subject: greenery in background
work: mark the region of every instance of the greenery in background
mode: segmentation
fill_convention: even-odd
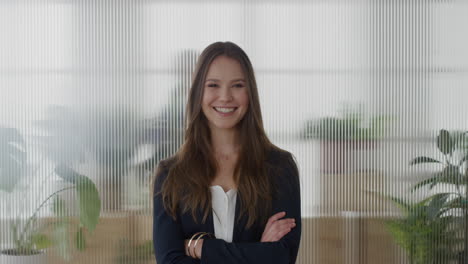
[[[143,164],[152,155],[141,153],[142,149],[146,144],[154,147],[160,139],[160,124],[157,120],[145,118],[142,113],[132,108],[123,106],[90,108],[83,112],[74,110],[64,106],[53,106],[48,109],[47,119],[36,121],[36,125],[44,131],[47,135],[36,137],[41,147],[51,158],[55,163],[78,164],[93,161],[105,174],[93,175],[101,182],[105,183],[108,191],[102,198],[106,206],[103,210],[120,210],[124,202],[122,193],[126,178],[131,170]],[[139,178],[144,176],[144,170],[138,170],[136,174]]]
[[[307,120],[301,132],[301,137],[304,139],[318,138],[324,140],[372,140],[380,138],[383,136],[388,124],[391,119],[389,116],[383,115],[377,115],[366,118],[366,116],[362,106],[358,106],[360,107],[345,109],[342,114],[342,117],[326,117],[316,120]]]
[[[431,175],[431,177],[416,184],[412,187],[412,192],[427,186],[432,190],[436,185],[443,184],[453,187],[453,192],[439,192],[415,203],[409,203],[395,197],[388,197],[403,210],[404,218],[387,221],[386,225],[398,244],[406,250],[409,256],[411,264],[448,263],[458,260],[459,263],[466,263],[468,251],[468,165],[468,154],[466,133],[450,133],[445,130],[440,130],[436,140],[437,150],[444,156],[442,160],[424,156],[417,157],[410,161],[410,165],[425,164],[434,164],[440,166],[439,170]]]
[[[86,246],[85,235],[86,231],[93,232],[98,222],[101,204],[98,192],[93,182],[87,177],[78,173],[62,162],[54,167],[54,173],[62,179],[68,186],[56,191],[45,198],[29,217],[24,220],[16,218],[11,226],[14,247],[2,251],[3,254],[16,255],[29,255],[38,254],[40,250],[54,246],[58,247],[60,255],[69,260],[69,249],[70,239],[68,235],[70,230],[75,229],[75,234],[73,239],[78,250],[84,250]],[[35,173],[28,174],[26,169],[28,165],[25,141],[17,129],[0,127],[0,191],[14,194],[16,185],[25,177],[35,177]],[[79,223],[77,227],[73,225],[73,221],[66,213],[65,203],[58,194],[72,189],[76,191],[79,208]],[[48,207],[51,209],[56,217],[46,223],[39,222],[38,215],[41,210]]]
[[[406,250],[411,264],[445,263],[444,261],[452,260],[457,258],[458,253],[455,249],[460,243],[460,238],[456,238],[457,228],[454,216],[449,215],[441,217],[436,214],[440,211],[441,199],[446,198],[441,195],[434,199],[427,199],[413,204],[394,198],[390,200],[397,204],[404,213],[404,217],[400,219],[388,220],[386,223],[387,228],[394,238],[397,243]]]
[[[146,241],[139,244],[131,243],[133,242],[126,238],[120,240],[118,244],[118,254],[115,259],[114,262],[118,264],[125,264],[129,263],[136,264],[147,263],[151,260],[154,260],[154,256],[153,241],[151,240]]]

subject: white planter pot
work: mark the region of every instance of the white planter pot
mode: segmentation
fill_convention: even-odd
[[[46,264],[47,262],[47,256],[44,251],[42,253],[35,255],[24,256],[6,255],[2,253],[0,253],[0,264]]]

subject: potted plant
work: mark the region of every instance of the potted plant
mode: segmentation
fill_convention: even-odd
[[[387,124],[390,119],[388,116],[382,115],[371,116],[370,118],[366,118],[361,106],[356,109],[350,109],[343,111],[342,117],[326,117],[316,120],[308,120],[302,130],[301,135],[303,139],[320,139],[320,164],[321,172],[326,173],[341,173],[351,170],[348,166],[350,157],[351,150],[370,149],[375,145],[375,141],[383,136]]]
[[[415,191],[427,186],[431,191],[437,186],[442,184],[447,187],[451,187],[451,191],[436,192],[420,201],[412,203],[391,196],[387,197],[403,210],[403,217],[386,221],[386,225],[398,244],[406,250],[411,264],[428,263],[452,263],[456,261],[460,263],[466,263],[468,250],[468,169],[467,164],[468,158],[466,133],[450,133],[446,130],[440,130],[436,140],[437,148],[443,158],[442,160],[425,156],[415,157],[409,165],[426,164],[430,163],[441,167],[428,178],[415,184],[411,190]]]
[[[42,200],[32,213],[25,218],[17,217],[10,224],[10,236],[1,236],[2,242],[10,247],[0,250],[0,263],[46,263],[45,249],[56,246],[60,255],[66,259],[70,259],[69,250],[70,238],[68,237],[70,232],[74,232],[75,245],[78,250],[84,250],[86,246],[85,237],[85,232],[93,232],[98,222],[100,211],[100,199],[95,185],[89,178],[78,173],[64,163],[55,165],[53,172],[65,183],[63,188],[55,191]],[[16,129],[0,127],[0,191],[4,192],[10,196],[22,191],[14,188],[23,178],[34,177],[34,173],[29,173],[27,158],[26,145],[24,139]],[[71,190],[75,190],[79,209],[79,218],[78,225],[75,225],[73,219],[66,214],[65,202],[60,198],[60,194]],[[39,214],[46,208],[51,208],[54,216],[49,219],[40,218]],[[28,192],[19,195],[27,196]]]

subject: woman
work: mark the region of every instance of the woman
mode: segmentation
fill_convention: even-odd
[[[252,66],[248,57],[240,47],[230,42],[219,42],[209,45],[200,55],[194,73],[186,110],[187,125],[184,144],[173,157],[159,163],[154,184],[154,208],[153,239],[157,264],[180,263],[295,263],[301,237],[301,219],[299,179],[297,167],[291,154],[273,145],[266,136],[263,126],[257,87]]]

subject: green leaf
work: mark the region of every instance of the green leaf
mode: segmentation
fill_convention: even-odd
[[[449,210],[452,209],[468,209],[468,200],[462,198],[462,197],[458,197],[454,199],[447,203],[445,207]]]
[[[441,183],[460,185],[463,176],[460,174],[458,166],[451,165],[447,165],[442,171],[437,173],[432,177],[422,181],[418,183],[414,186],[412,187],[411,191],[414,191],[418,189],[427,185],[430,185],[430,189],[432,189],[436,184]]]
[[[437,146],[440,151],[444,154],[451,154],[453,151],[453,141],[451,137],[449,132],[447,130],[441,129],[437,138]]]
[[[411,208],[411,204],[408,203],[404,200],[403,199],[391,196],[387,196],[388,200],[389,199],[398,206],[398,207],[406,212],[408,212]]]
[[[410,161],[410,165],[413,165],[423,163],[442,163],[439,161],[429,157],[422,156],[420,157],[414,158],[414,159]]]
[[[427,214],[429,219],[431,220],[435,220],[435,218],[439,216],[441,210],[446,204],[447,199],[448,199],[451,194],[449,193],[440,193],[433,195],[429,204],[427,207]]]
[[[78,196],[80,211],[80,221],[88,230],[92,232],[95,228],[99,220],[100,211],[101,207],[101,203],[97,189],[93,182],[89,179],[84,176],[76,184],[76,189]]]
[[[150,259],[154,254],[153,240],[148,240],[147,241],[140,244],[136,246],[136,255],[143,259]]]
[[[437,181],[441,183],[456,184],[456,185],[460,184],[462,177],[462,176],[459,171],[459,166],[449,165],[444,168],[442,172],[436,174],[437,180]]]
[[[34,234],[32,237],[32,241],[36,248],[37,249],[39,250],[48,248],[52,246],[53,244],[52,240],[49,239],[46,235],[38,233],[39,234]]]
[[[58,175],[65,180],[75,184],[78,200],[80,211],[80,223],[90,231],[92,232],[95,228],[98,222],[101,208],[101,203],[98,191],[94,183],[87,177],[78,173],[64,164],[59,164],[55,170]]]
[[[77,232],[76,231],[75,240],[76,246],[79,251],[83,251],[86,247],[85,237],[84,234],[83,229],[81,226]]]
[[[454,140],[455,147],[456,146],[460,148],[465,148],[467,147],[468,139],[466,136],[468,133],[468,131],[463,132],[453,133],[452,132],[452,137]]]
[[[437,182],[437,176],[432,176],[434,177],[429,178],[418,183],[411,188],[411,191],[414,191],[420,188],[430,184],[430,189],[432,189],[435,185]]]

